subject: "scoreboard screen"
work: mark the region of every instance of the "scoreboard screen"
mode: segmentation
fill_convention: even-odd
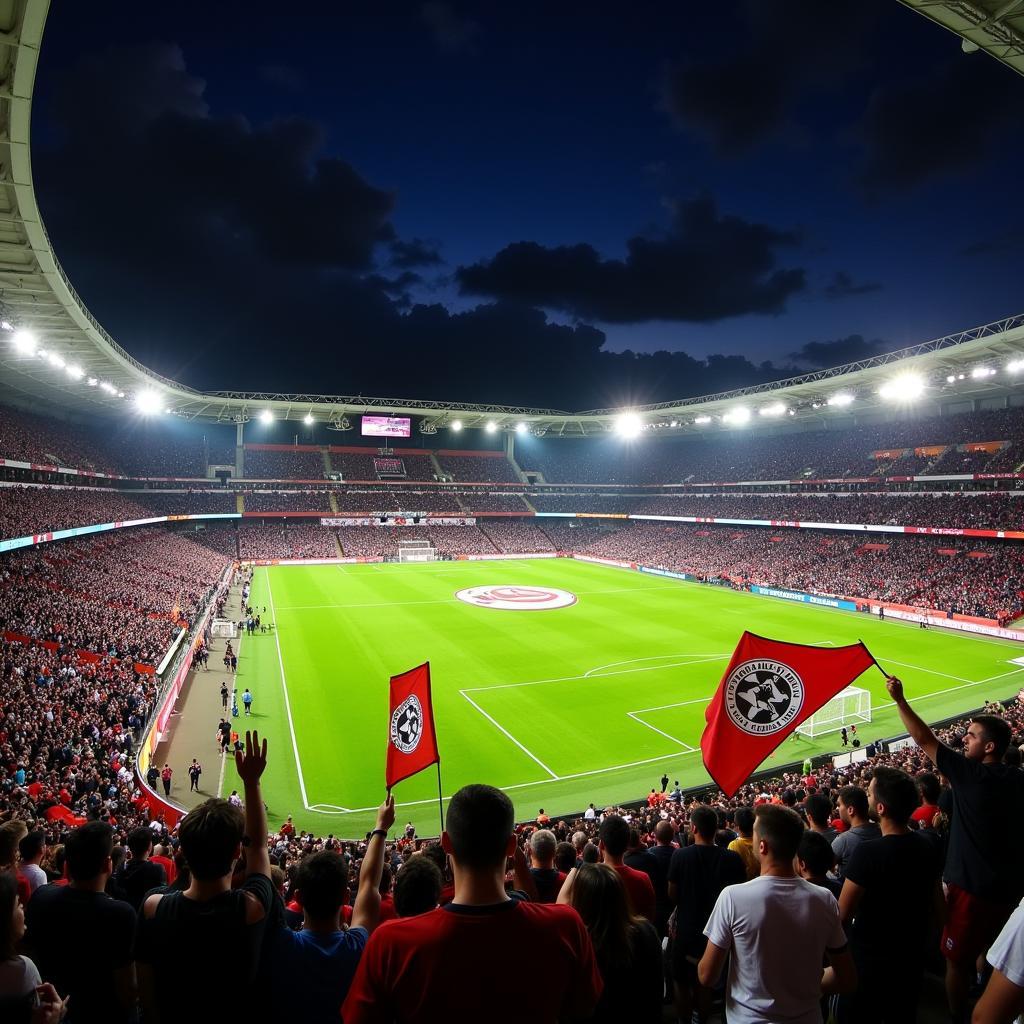
[[[361,432],[363,436],[388,437],[397,437],[406,438],[410,437],[410,430],[411,420],[407,417],[391,417],[363,415],[361,419]]]

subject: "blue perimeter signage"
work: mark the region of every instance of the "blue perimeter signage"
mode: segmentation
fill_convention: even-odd
[[[750,585],[750,592],[782,599],[844,610],[857,611],[858,607],[854,602],[837,598],[826,597],[788,590],[755,585]]]

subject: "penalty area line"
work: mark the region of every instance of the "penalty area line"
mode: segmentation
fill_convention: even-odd
[[[485,711],[469,696],[465,690],[459,690],[460,694],[484,717],[547,773],[554,781],[561,778],[544,763],[489,714]]]
[[[695,748],[662,730],[641,719],[636,712],[627,712],[627,716],[637,723],[642,725],[684,748],[688,752],[693,752]]]

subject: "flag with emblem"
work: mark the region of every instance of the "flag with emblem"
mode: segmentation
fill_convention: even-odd
[[[399,782],[439,761],[432,710],[429,662],[390,678],[390,710],[386,770],[386,787],[389,791]]]
[[[727,797],[732,797],[754,770],[801,724],[876,662],[863,643],[840,647],[822,647],[779,641],[744,632],[705,714],[707,723],[700,742],[705,768]]]

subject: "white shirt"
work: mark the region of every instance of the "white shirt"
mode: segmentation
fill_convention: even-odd
[[[797,877],[760,876],[746,883],[726,887],[720,894],[704,933],[717,947],[733,951],[729,964],[726,1003],[728,1024],[821,1024],[820,1000],[823,957],[826,949],[839,950],[848,944],[841,925],[837,901],[829,891]]]
[[[585,820],[594,820],[596,816],[596,813],[593,807],[588,807],[584,814]]]
[[[1013,912],[996,940],[990,948],[987,957],[989,963],[1004,974],[1010,982],[1019,987],[1024,988],[1024,899]]]
[[[0,961],[0,997],[17,997],[26,995],[31,992],[42,983],[38,970],[32,960],[23,956],[16,956],[11,960]]]
[[[44,870],[36,864],[30,863],[22,865],[21,872],[29,883],[32,893],[41,886],[47,884],[48,879]]]

